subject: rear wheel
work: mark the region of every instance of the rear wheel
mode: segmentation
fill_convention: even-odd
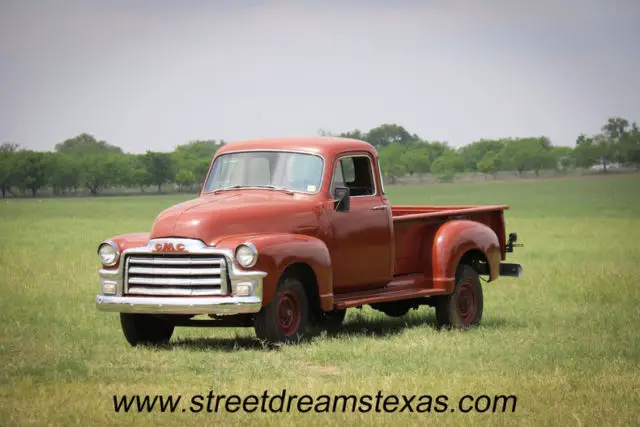
[[[477,273],[470,265],[460,264],[456,271],[456,285],[453,293],[449,295],[438,297],[435,305],[437,321],[440,326],[449,326],[457,328],[462,328],[476,325],[480,323],[483,311],[483,294],[482,287]]]
[[[286,277],[280,280],[273,299],[269,304],[262,308],[255,318],[255,331],[257,337],[270,343],[282,343],[296,341],[302,338],[307,330],[309,322],[309,311],[308,300],[302,284],[297,278],[291,277]]]
[[[146,314],[120,313],[121,327],[126,339],[130,345],[135,346],[139,344],[149,344],[154,345],[169,342],[174,330],[174,325],[170,323],[166,320],[152,315]]]

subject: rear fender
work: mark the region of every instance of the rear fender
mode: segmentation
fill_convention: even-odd
[[[468,220],[453,220],[444,223],[435,234],[432,250],[432,261],[433,288],[442,289],[448,292],[453,292],[455,285],[455,274],[457,266],[465,253],[474,250],[482,252],[486,258],[489,269],[489,280],[495,280],[499,275],[501,256],[501,249],[498,237],[492,229],[484,224]]]

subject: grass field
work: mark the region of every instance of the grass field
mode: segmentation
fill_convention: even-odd
[[[324,335],[302,344],[265,352],[254,338],[253,329],[178,328],[170,345],[163,348],[130,348],[121,333],[117,315],[97,312],[93,302],[98,289],[96,245],[109,235],[148,230],[160,210],[187,197],[159,196],[54,200],[14,200],[0,203],[0,409],[0,425],[270,425],[371,425],[404,424],[471,425],[640,425],[640,174],[608,177],[387,188],[393,204],[510,204],[506,217],[509,231],[517,231],[524,245],[508,258],[524,265],[524,277],[485,284],[485,308],[482,327],[467,332],[437,331],[432,308],[425,307],[396,320],[369,309],[349,311],[343,333]],[[207,394],[209,390],[222,394],[276,393],[285,388],[292,394],[373,394],[378,393],[449,395],[451,402],[465,394],[516,394],[518,401],[515,413],[436,413],[300,414],[184,413],[114,414],[112,395],[116,393],[143,394]]]

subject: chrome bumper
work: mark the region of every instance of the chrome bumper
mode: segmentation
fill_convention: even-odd
[[[144,247],[126,249],[122,254],[117,269],[100,269],[101,293],[96,296],[96,308],[101,311],[112,312],[161,314],[219,314],[223,315],[255,313],[261,310],[262,304],[262,281],[267,273],[260,271],[247,271],[239,269],[236,265],[232,251],[207,246],[200,241],[189,239],[177,239],[158,239],[152,240]],[[126,255],[145,254],[152,253],[152,249],[157,244],[166,242],[177,244],[183,244],[187,252],[197,254],[212,254],[224,256],[226,260],[227,274],[229,285],[223,284],[220,290],[220,295],[194,296],[160,296],[128,295],[124,262]],[[243,296],[236,295],[236,286],[246,285],[251,283],[251,291],[249,295]]]
[[[156,297],[119,296],[105,295],[99,294],[96,298],[97,309],[101,311],[114,312],[159,314],[220,314],[224,315],[231,314],[256,313],[261,309],[262,302],[260,297],[256,296],[242,297]]]

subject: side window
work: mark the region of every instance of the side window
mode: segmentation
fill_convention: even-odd
[[[342,157],[336,165],[331,188],[332,194],[335,187],[344,186],[349,187],[351,196],[363,196],[375,194],[375,187],[373,177],[371,161],[368,156],[359,155],[361,156],[350,156]]]

